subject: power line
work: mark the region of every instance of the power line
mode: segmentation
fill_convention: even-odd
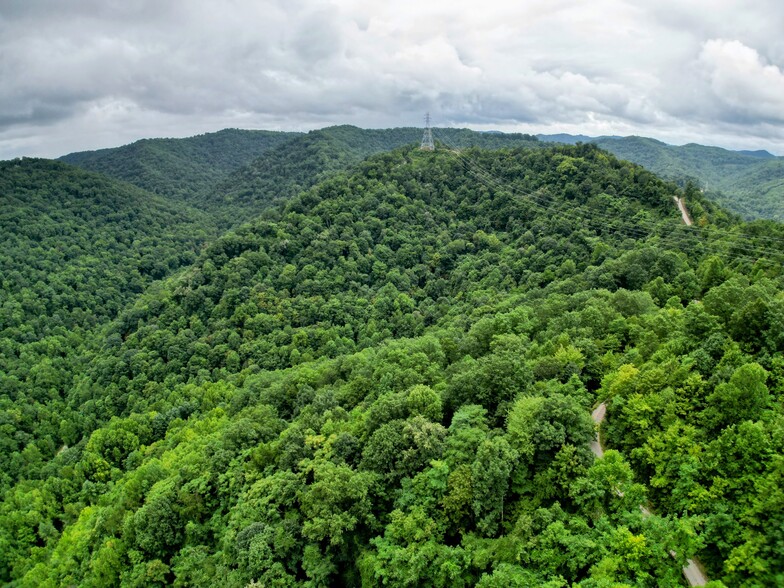
[[[679,235],[671,234],[657,234],[664,228],[654,221],[646,221],[638,218],[637,224],[641,227],[619,226],[613,226],[619,220],[616,216],[606,215],[591,210],[591,214],[577,215],[571,211],[558,210],[560,215],[576,222],[592,224],[602,223],[599,228],[603,229],[626,232],[628,238],[650,238],[654,237],[665,242],[669,241],[673,244],[682,245],[688,237],[689,233],[704,237],[706,230],[693,227],[689,227],[688,231]],[[513,193],[518,192],[504,183],[489,172],[467,157],[439,136],[439,140],[450,148],[450,152],[464,167],[488,187]],[[759,256],[772,255],[778,256],[783,255],[781,251],[758,247],[750,243],[746,244],[737,242],[742,235],[731,233],[724,231],[724,235],[730,235],[736,239],[734,243],[723,243],[715,241],[701,244],[715,246],[724,244],[733,249],[742,251],[749,255],[737,253],[727,255],[754,263],[759,261]],[[550,207],[540,204],[535,198],[547,197],[540,191],[515,195],[524,198],[542,212],[553,213],[552,204]],[[723,233],[717,229],[713,229],[709,234]],[[647,222],[650,226],[647,233],[644,228]]]
[[[432,151],[435,149],[431,127],[431,121],[429,111],[425,117],[425,127],[423,136],[422,141],[420,147],[421,150]]]
[[[693,225],[689,229],[702,234],[707,234],[711,236],[717,233],[722,234],[729,235],[736,239],[743,238],[750,241],[753,239],[760,241],[768,242],[771,246],[780,246],[784,247],[784,238],[769,236],[751,236],[735,233],[721,229],[717,227],[706,228]],[[450,148],[454,155],[463,157],[473,165],[476,166],[477,164],[463,156],[459,149],[450,144],[444,139],[442,135],[438,135],[438,140]],[[757,246],[752,245],[756,251],[764,252],[770,254],[781,255],[783,252],[779,250],[772,250]],[[491,173],[483,169],[482,171],[486,174]]]

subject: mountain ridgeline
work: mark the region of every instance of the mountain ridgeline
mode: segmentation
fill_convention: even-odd
[[[367,131],[338,126],[291,138],[267,149],[245,167],[212,176],[188,194],[184,217],[161,217],[159,259],[169,259],[169,239],[192,222],[234,226],[219,237],[174,243],[194,256],[173,262],[92,322],[39,327],[47,347],[36,345],[34,297],[45,297],[45,272],[4,282],[0,416],[3,502],[0,506],[0,580],[16,586],[532,586],[589,588],[687,585],[681,570],[688,559],[698,557],[716,587],[782,584],[783,554],[784,356],[784,227],[772,221],[740,222],[691,185],[680,188],[591,144],[547,146],[526,135],[436,133],[450,147],[420,152],[416,130]],[[2,190],[19,194],[6,215],[27,206],[25,221],[7,225],[17,240],[60,222],[44,200],[17,189],[18,178]],[[112,267],[113,281],[140,273],[137,248],[102,250],[88,232],[70,253]],[[74,233],[49,228],[37,249],[20,247],[13,263],[23,266],[74,241]],[[589,449],[596,432],[589,414],[600,401],[609,407],[602,431],[606,454],[598,460]],[[48,162],[52,191],[68,176],[95,183],[98,176]],[[104,191],[130,187],[104,178],[105,184],[78,193],[100,201]],[[684,197],[696,222],[683,225],[672,198]],[[120,219],[84,215],[106,228]],[[78,296],[102,295],[100,281]],[[47,357],[59,358],[56,367],[42,368]],[[154,197],[134,187],[136,198]]]
[[[132,183],[148,191],[181,199],[214,215],[222,227],[236,226],[270,200],[289,197],[339,171],[348,169],[369,155],[420,142],[421,128],[365,129],[344,125],[306,133],[258,131],[230,129],[183,139],[145,139],[123,147],[63,155],[62,161]],[[535,136],[511,133],[483,133],[462,129],[435,129],[436,136],[447,148],[535,146],[551,142],[565,143],[592,142],[621,158],[638,164],[682,186],[691,180],[712,200],[747,219],[784,219],[784,158],[774,156],[766,151],[734,151],[694,144],[675,146],[645,137],[589,136],[564,134]]]
[[[228,130],[187,139],[164,139],[144,140],[125,147],[73,154],[63,157],[64,161],[126,181],[156,193],[187,197],[187,203],[208,212],[224,227],[235,226],[253,217],[272,201],[288,198],[339,171],[348,170],[369,155],[420,142],[422,129],[406,128],[370,130],[344,125],[313,131],[307,134]],[[492,148],[515,146],[534,146],[538,144],[535,137],[523,134],[486,134],[463,129],[442,129],[438,136],[452,145],[463,147],[478,146]]]
[[[251,162],[267,150],[302,134],[301,133],[225,129],[218,132],[204,134],[183,139],[144,139],[122,147],[74,153],[61,157],[61,161],[132,183],[151,192],[188,201],[194,194],[213,184],[227,174]]]

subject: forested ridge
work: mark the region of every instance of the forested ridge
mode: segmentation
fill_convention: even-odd
[[[148,191],[191,202],[194,195],[217,182],[227,174],[249,163],[260,156],[267,150],[300,135],[300,133],[230,129],[180,139],[144,139],[122,147],[73,153],[60,157],[61,161],[132,183]]]
[[[126,181],[148,190],[175,198],[187,198],[187,203],[207,212],[223,228],[238,226],[256,216],[260,210],[275,201],[289,198],[338,172],[350,170],[367,156],[417,142],[421,139],[421,129],[411,127],[388,129],[363,129],[349,125],[340,125],[305,133],[280,133],[231,129],[184,139],[163,139],[143,140],[124,147],[72,154],[62,157],[64,161]],[[484,147],[537,146],[536,138],[525,133],[491,134],[462,129],[443,129],[438,131],[446,141],[461,147]]]
[[[290,166],[310,160],[328,165],[298,168],[301,177],[247,206],[256,216],[201,248],[192,264],[148,286],[115,316],[87,332],[63,326],[64,345],[79,351],[56,384],[33,377],[8,377],[24,361],[23,340],[5,338],[0,423],[4,477],[0,522],[0,579],[17,586],[249,586],[685,586],[681,570],[686,559],[699,556],[715,586],[767,586],[784,584],[784,419],[781,408],[784,361],[783,229],[775,222],[740,223],[688,185],[683,189],[591,145],[422,152],[408,145],[370,157],[343,154],[346,168],[318,155],[326,143],[304,141],[315,151],[288,151]],[[604,459],[595,459],[588,446],[595,433],[590,409],[605,400]],[[672,196],[685,197],[696,226],[683,226]],[[4,281],[3,294],[19,297],[25,289]],[[252,200],[262,189],[236,195]]]
[[[325,179],[335,172],[348,169],[367,156],[417,142],[421,139],[421,129],[412,127],[388,129],[361,129],[348,124],[304,133],[229,129],[182,139],[146,139],[121,147],[74,153],[61,157],[62,161],[132,183],[154,193],[185,200],[217,217],[222,227],[228,228],[249,220],[260,207],[272,200],[286,198]],[[734,151],[696,144],[677,146],[646,137],[590,137],[582,135],[541,135],[543,143],[553,141],[565,143],[592,142],[620,158],[642,165],[657,174],[682,186],[690,180],[703,190],[709,199],[746,218],[784,220],[784,210],[781,203],[784,192],[784,160],[765,152]],[[494,148],[537,145],[537,137],[520,133],[477,132],[466,129],[435,128],[436,136],[454,148],[476,147]]]
[[[650,138],[634,136],[626,137],[600,137],[594,138],[582,136],[555,135],[543,136],[546,140],[570,142],[574,139],[586,142],[593,142],[619,157],[639,164],[667,179],[682,183],[692,181],[705,191],[707,197],[734,212],[748,219],[766,218],[784,221],[784,158],[774,156],[765,151],[731,151],[726,149],[695,144],[675,146]]]
[[[229,212],[233,219],[244,218],[271,202],[289,198],[340,171],[348,171],[368,156],[418,142],[421,136],[421,128],[363,129],[347,124],[309,132],[268,151],[248,165],[233,172],[215,186],[203,191],[200,201],[202,207],[224,215]],[[497,148],[501,147],[538,146],[536,138],[526,134],[487,134],[464,129],[440,129],[439,134],[449,143],[464,147],[476,147]]]

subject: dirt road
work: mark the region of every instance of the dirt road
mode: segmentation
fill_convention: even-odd
[[[592,413],[592,418],[597,426],[597,436],[591,443],[591,449],[597,458],[601,458],[605,455],[601,441],[601,425],[604,420],[606,413],[606,404],[603,402],[596,407]],[[683,569],[683,574],[690,586],[705,586],[708,581],[707,577],[698,561],[688,559],[687,564]],[[651,512],[644,506],[640,505],[643,516],[650,516]],[[687,226],[691,224],[690,218],[687,222],[687,215],[685,208],[681,208]],[[675,556],[675,552],[671,555]]]
[[[676,196],[672,196],[682,216],[683,222],[688,226],[692,226],[693,222],[685,205],[682,199]]]

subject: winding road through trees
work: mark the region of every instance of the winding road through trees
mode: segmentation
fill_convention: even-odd
[[[591,449],[598,459],[603,458],[604,454],[601,438],[601,425],[605,418],[607,408],[606,403],[602,402],[596,407],[592,413],[592,418],[597,427],[597,432],[596,437],[591,443]],[[687,564],[683,569],[683,574],[690,586],[705,586],[708,581],[707,577],[698,561],[692,559],[688,559]],[[688,214],[682,206],[680,202],[678,202],[684,216],[684,220],[689,226],[692,222],[688,219]],[[650,516],[651,512],[645,506],[639,505],[644,516]]]

